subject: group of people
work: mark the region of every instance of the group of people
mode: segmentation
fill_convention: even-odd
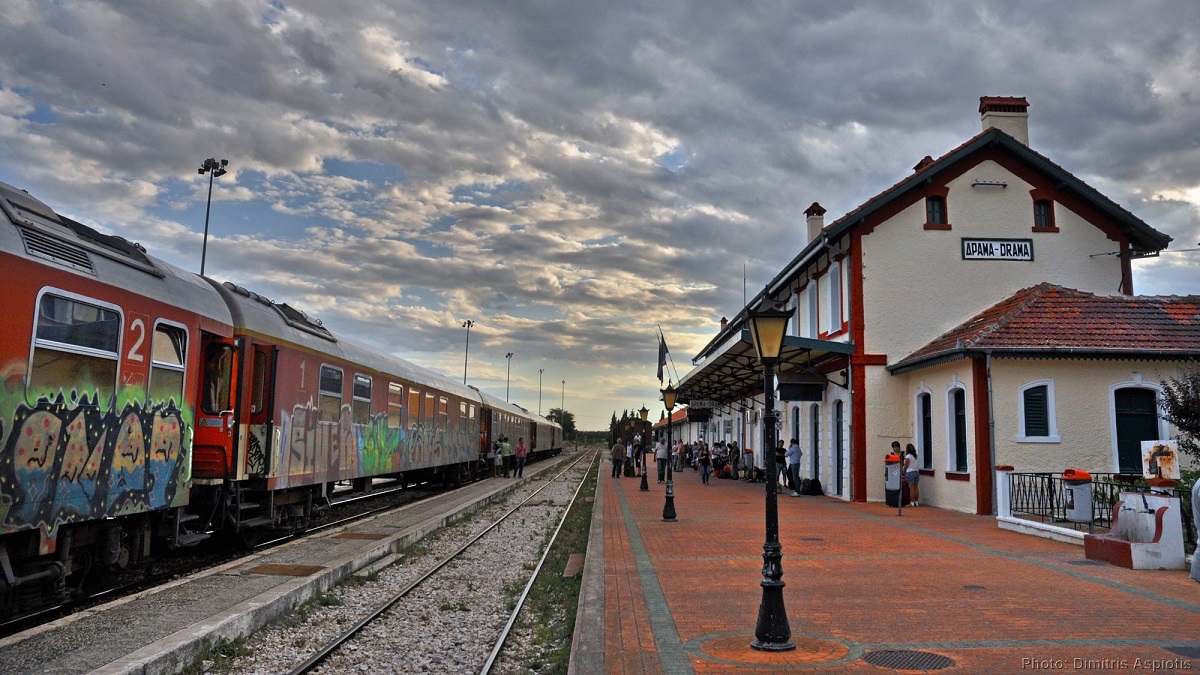
[[[528,453],[528,449],[524,443],[524,438],[520,437],[515,447],[510,442],[508,436],[500,435],[489,450],[488,459],[492,462],[493,470],[492,476],[509,477],[510,472],[516,478],[523,477],[523,469],[526,463]]]

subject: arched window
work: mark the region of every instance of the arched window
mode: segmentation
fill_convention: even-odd
[[[916,438],[921,468],[932,469],[933,463],[932,403],[932,396],[930,390],[924,389],[918,392],[915,408],[916,420],[915,419]]]
[[[839,496],[843,494],[843,486],[845,462],[844,453],[844,440],[843,436],[844,426],[844,402],[839,399],[834,402],[833,436],[835,472],[834,482],[835,492]]]
[[[947,470],[961,473],[969,471],[968,460],[968,439],[967,410],[965,390],[960,384],[947,390],[947,419],[949,448]]]

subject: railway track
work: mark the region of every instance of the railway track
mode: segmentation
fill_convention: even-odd
[[[243,655],[221,665],[221,672],[447,672],[498,672],[514,624],[560,527],[598,455],[586,452],[555,476],[546,475],[518,488],[505,502],[492,505],[462,523],[455,523],[430,536],[383,568],[370,571],[354,583],[344,584],[288,619],[259,632],[240,647]]]

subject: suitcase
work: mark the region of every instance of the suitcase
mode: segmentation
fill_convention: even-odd
[[[638,475],[633,464],[632,460],[626,460],[624,468],[624,477],[635,477]]]

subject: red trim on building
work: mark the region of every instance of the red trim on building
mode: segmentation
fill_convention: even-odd
[[[980,515],[991,515],[993,511],[992,488],[993,481],[989,407],[989,395],[987,383],[987,364],[984,358],[976,358],[972,360],[974,434],[975,449],[976,499],[976,513]]]
[[[862,283],[862,230],[856,227],[851,233],[850,259],[848,272],[850,300],[850,330],[855,352],[851,359],[851,435],[850,444],[852,473],[850,490],[853,502],[866,502],[867,496],[866,402],[865,373],[864,363],[860,363],[865,356],[864,347],[865,333],[864,329],[865,317]]]
[[[947,471],[945,474],[946,480],[970,482],[970,473],[955,472],[951,472]]]

